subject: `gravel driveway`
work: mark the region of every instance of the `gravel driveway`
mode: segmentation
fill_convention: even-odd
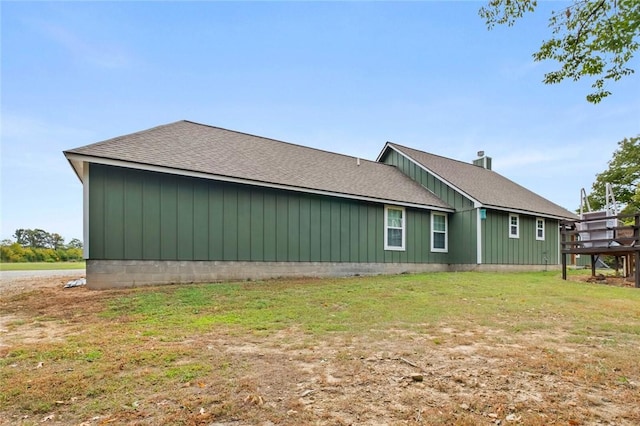
[[[85,275],[85,269],[70,269],[66,270],[45,270],[23,271],[0,271],[0,281],[2,282],[16,279],[27,278],[44,278],[62,276],[78,275],[79,277]]]

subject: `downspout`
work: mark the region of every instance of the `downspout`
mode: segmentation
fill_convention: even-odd
[[[477,212],[477,249],[476,247],[477,255],[477,263],[478,265],[482,264],[482,238],[481,225],[482,221],[481,216],[481,208],[478,206],[476,210]]]

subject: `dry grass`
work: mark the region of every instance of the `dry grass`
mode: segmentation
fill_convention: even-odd
[[[416,424],[640,425],[640,290],[560,280],[556,274],[475,274],[469,273],[324,280],[283,281],[102,291],[41,286],[29,291],[2,295],[0,325],[0,424],[181,424],[185,425],[304,424]]]

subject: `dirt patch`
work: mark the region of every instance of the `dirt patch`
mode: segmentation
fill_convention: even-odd
[[[587,335],[584,342],[570,343],[560,326],[552,329],[510,333],[476,324],[445,324],[434,330],[373,330],[365,335],[333,334],[319,341],[292,327],[267,335],[223,334],[210,330],[177,342],[163,343],[161,339],[140,338],[138,351],[151,353],[161,345],[170,345],[185,357],[177,366],[189,365],[190,356],[205,360],[213,366],[212,371],[173,389],[131,389],[131,403],[115,411],[90,414],[74,407],[88,402],[87,395],[62,398],[40,414],[27,414],[18,407],[0,407],[0,424],[117,424],[288,425],[311,424],[341,425],[416,424],[504,425],[509,424],[542,425],[640,425],[640,373],[636,365],[615,365],[608,360],[608,352],[616,349]],[[104,308],[104,299],[114,296],[112,291],[93,291],[82,288],[63,289],[64,284],[75,276],[24,281],[5,288],[0,296],[0,356],[5,357],[17,342],[57,343],[83,332],[82,324]],[[41,369],[52,374],[60,367],[39,364],[25,366],[15,362],[7,368]],[[120,366],[126,370],[136,375],[135,366]],[[74,374],[64,370],[56,374]]]
[[[620,287],[628,287],[630,288],[635,287],[635,281],[633,276],[629,277],[624,277],[607,274],[599,273],[594,276],[588,275],[582,275],[569,277],[569,280],[582,282],[599,284],[615,286]]]
[[[33,291],[37,291],[48,288],[55,288],[62,289],[69,281],[84,277],[84,275],[72,274],[67,275],[62,275],[38,277],[12,278],[3,278],[0,283],[0,297],[4,298],[13,295]]]

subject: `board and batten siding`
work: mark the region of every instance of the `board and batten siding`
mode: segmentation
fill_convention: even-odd
[[[487,209],[486,219],[482,220],[483,248],[483,264],[502,264],[521,265],[525,264],[536,265],[558,265],[559,253],[559,244],[558,221],[553,219],[545,219],[545,240],[536,240],[536,217],[519,214],[519,238],[509,238],[509,213],[501,211]]]
[[[430,248],[430,211],[406,208],[406,251],[385,251],[383,246],[384,226],[384,208],[382,204],[223,182],[105,165],[92,164],[90,169],[89,192],[89,258],[103,260],[169,260],[303,262],[432,263],[449,263],[446,253],[431,253]]]
[[[475,264],[477,260],[477,211],[474,207],[473,201],[463,195],[430,173],[426,171],[414,162],[400,154],[396,150],[389,149],[381,160],[386,164],[393,165],[406,175],[434,193],[438,197],[453,207],[457,211],[449,216],[448,246],[449,254],[447,263],[458,264]]]

